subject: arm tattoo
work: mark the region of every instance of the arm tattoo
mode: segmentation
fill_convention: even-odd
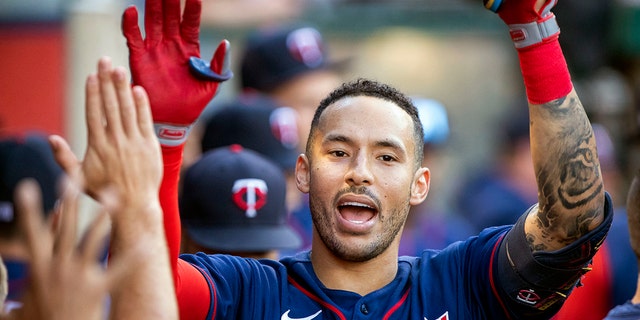
[[[540,234],[527,234],[527,239],[534,251],[548,249],[548,244],[568,245],[588,232],[594,220],[602,214],[602,208],[595,206],[595,200],[602,194],[603,186],[593,132],[590,123],[578,99],[572,96],[536,107],[544,109],[536,111],[538,116],[535,123],[532,120],[532,132],[537,130],[537,139],[543,139],[537,142],[537,150],[534,159],[539,190],[539,209],[537,213],[537,224]],[[542,123],[543,129],[536,128],[536,123]]]

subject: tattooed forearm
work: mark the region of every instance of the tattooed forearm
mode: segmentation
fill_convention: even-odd
[[[564,247],[590,231],[601,219],[602,207],[598,200],[603,199],[603,185],[593,132],[589,121],[577,97],[574,92],[566,98],[554,101],[541,106],[535,106],[531,111],[532,153],[539,189],[539,208],[533,221],[533,233],[527,233],[527,238],[533,251],[546,250]]]

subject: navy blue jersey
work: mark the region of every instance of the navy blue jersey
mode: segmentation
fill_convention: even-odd
[[[627,302],[616,307],[610,311],[604,320],[635,320],[640,319],[640,304],[634,304],[630,302],[632,301],[627,301]]]
[[[197,269],[207,282],[209,303],[206,319],[296,319],[300,320],[323,319],[417,319],[422,320],[519,319],[546,319],[556,313],[581,276],[590,269],[585,267],[602,243],[611,224],[613,213],[610,196],[605,194],[605,222],[569,246],[555,252],[532,253],[526,241],[524,230],[525,213],[514,226],[491,227],[464,241],[456,242],[442,250],[426,250],[418,257],[398,257],[398,272],[394,280],[382,288],[364,296],[343,290],[334,290],[324,287],[313,271],[309,251],[278,260],[257,260],[226,255],[182,255],[181,259]],[[181,282],[188,283],[187,279],[179,281],[178,292],[181,293]],[[199,300],[200,296],[190,296],[187,298]]]
[[[464,242],[458,242],[441,251],[427,250],[419,257],[400,257],[398,261],[398,273],[395,279],[383,288],[364,296],[350,292],[325,288],[314,274],[308,251],[292,257],[287,257],[279,261],[245,259],[226,255],[183,255],[182,258],[205,271],[208,278],[213,299],[208,318],[223,319],[418,319],[436,320],[441,319],[500,319],[506,317],[493,292],[491,264],[495,259],[498,241],[510,228],[502,227],[488,229]]]

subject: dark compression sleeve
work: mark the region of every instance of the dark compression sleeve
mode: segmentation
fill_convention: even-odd
[[[590,268],[591,259],[602,244],[610,227],[613,217],[612,201],[608,193],[605,193],[605,217],[603,223],[595,229],[565,248],[552,252],[532,252],[526,238],[524,227],[527,214],[524,214],[507,234],[500,247],[497,262],[497,267],[493,271],[501,297],[499,297],[512,315],[516,314],[522,317],[548,318],[557,312],[580,279]]]

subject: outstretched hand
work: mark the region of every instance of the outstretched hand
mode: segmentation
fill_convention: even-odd
[[[162,163],[159,145],[154,133],[148,99],[144,90],[138,86],[131,88],[124,68],[112,68],[110,59],[105,57],[99,61],[97,75],[89,75],[86,84],[86,118],[88,130],[88,145],[84,158],[81,163],[71,151],[65,140],[57,136],[52,136],[50,140],[56,160],[69,175],[79,175],[82,179],[87,193],[98,200],[105,190],[112,189],[117,191],[117,196],[125,205],[133,207],[144,206],[150,203],[157,203],[158,192],[162,174]]]
[[[199,35],[201,0],[186,0],[184,12],[181,18],[180,0],[146,0],[144,21],[146,36],[143,40],[138,23],[138,11],[133,6],[126,9],[123,15],[122,26],[129,50],[129,61],[134,84],[142,86],[149,93],[154,122],[170,126],[156,129],[162,144],[171,143],[171,139],[176,141],[174,146],[184,142],[189,128],[197,119],[202,111],[215,95],[220,83],[232,77],[229,68],[229,44],[225,39],[220,43],[210,63],[200,60]]]

